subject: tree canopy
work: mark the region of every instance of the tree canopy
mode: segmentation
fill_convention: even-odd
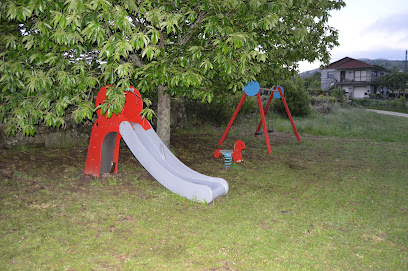
[[[293,74],[296,70],[298,62],[304,60],[313,61],[317,59],[328,63],[330,49],[337,44],[337,31],[328,25],[329,12],[345,5],[343,0],[253,0],[249,1],[235,0],[148,1],[126,0],[11,0],[0,3],[0,32],[2,36],[0,43],[0,73],[1,101],[0,120],[6,124],[8,133],[21,131],[29,136],[35,133],[37,124],[60,127],[64,125],[64,117],[68,108],[72,108],[72,114],[77,123],[92,118],[94,110],[93,101],[100,87],[107,84],[115,85],[107,94],[107,100],[102,106],[102,113],[109,115],[119,113],[124,103],[123,89],[132,84],[148,96],[160,88],[171,95],[183,95],[211,102],[220,85],[231,91],[242,90],[244,85],[251,80],[276,82]]]
[[[310,94],[314,94],[320,90],[321,90],[321,73],[317,71],[312,74],[314,75],[304,78],[304,84],[305,90],[307,90]]]
[[[408,79],[408,73],[406,72],[400,72],[394,71],[392,72],[384,75],[379,78],[379,83],[381,87],[385,87],[391,91],[391,92],[398,91],[398,92],[402,90],[405,93],[407,87]]]

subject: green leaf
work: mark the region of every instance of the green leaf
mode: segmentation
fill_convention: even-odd
[[[74,119],[77,124],[87,119],[91,121],[94,109],[94,105],[91,101],[87,101],[85,102],[81,102],[76,109],[72,112],[73,116]]]
[[[7,36],[3,37],[6,45],[6,48],[11,49],[16,49],[17,47],[17,37],[14,35],[5,35]]]
[[[142,52],[142,58],[144,58],[146,56],[149,61],[153,60],[156,57],[160,55],[160,51],[157,47],[153,46],[147,46]]]
[[[159,31],[155,30],[156,31],[151,31],[151,35],[150,39],[152,43],[152,44],[156,45],[158,43],[160,35]]]

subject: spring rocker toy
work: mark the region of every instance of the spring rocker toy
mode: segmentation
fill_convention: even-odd
[[[91,175],[97,177],[105,173],[117,173],[118,169],[119,150],[121,138],[126,144],[136,158],[145,169],[162,185],[174,193],[186,198],[194,201],[210,203],[217,198],[227,193],[229,188],[228,184],[224,179],[205,175],[197,172],[183,164],[167,147],[161,140],[148,121],[141,116],[143,105],[142,97],[137,89],[133,87],[128,87],[125,92],[126,101],[122,110],[118,115],[113,114],[109,120],[105,115],[101,115],[101,108],[96,111],[98,117],[93,126],[89,143],[88,151],[85,165],[84,174]],[[97,107],[103,103],[106,98],[106,91],[110,86],[104,86],[100,90],[97,96],[95,106]]]
[[[257,128],[256,132],[257,134],[262,126],[264,133],[267,150],[270,155],[271,153],[271,149],[268,131],[265,119],[265,116],[268,111],[271,102],[273,98],[277,99],[281,98],[288,116],[290,120],[292,127],[299,143],[301,140],[292,117],[289,109],[283,94],[285,92],[281,86],[274,87],[273,89],[261,88],[259,83],[255,81],[250,81],[244,88],[244,92],[241,99],[238,104],[218,144],[218,147],[222,145],[232,126],[247,96],[256,96],[259,109],[259,112],[261,116],[261,120]],[[263,108],[259,90],[272,91],[267,104],[265,107],[265,111]]]
[[[237,140],[234,144],[234,148],[233,150],[227,149],[219,149],[215,150],[214,155],[214,156],[217,160],[222,154],[224,158],[224,168],[227,169],[232,165],[232,160],[236,163],[241,163],[243,160],[241,151],[245,149],[245,144],[242,140]]]

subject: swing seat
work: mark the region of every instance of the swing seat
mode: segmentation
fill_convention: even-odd
[[[255,136],[260,135],[264,134],[263,133],[263,131],[261,130],[259,131],[254,133]],[[268,134],[272,133],[275,131],[272,129],[268,129]]]

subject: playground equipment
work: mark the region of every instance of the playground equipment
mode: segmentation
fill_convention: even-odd
[[[217,146],[221,146],[229,132],[247,96],[256,96],[261,117],[261,121],[259,123],[257,128],[256,133],[258,133],[262,125],[264,133],[266,144],[267,150],[270,155],[271,149],[268,131],[265,119],[265,116],[268,111],[271,102],[273,98],[277,99],[281,98],[290,121],[293,129],[299,143],[301,141],[300,137],[298,133],[289,109],[283,94],[285,92],[281,86],[273,87],[273,89],[261,88],[259,83],[255,81],[250,81],[244,88],[244,92],[241,99],[238,104]],[[261,99],[259,91],[261,90],[272,91],[267,104],[263,110],[263,108]]]
[[[126,101],[121,113],[108,119],[105,115],[100,115],[100,108],[96,112],[98,117],[92,129],[85,166],[84,174],[92,175],[98,177],[104,173],[117,173],[118,168],[119,148],[121,137],[125,142],[133,154],[147,171],[160,183],[165,187],[174,193],[191,200],[209,203],[228,192],[229,187],[227,182],[221,178],[207,176],[193,170],[185,165],[168,149],[155,132],[148,121],[140,115],[143,108],[143,103],[142,98],[138,90],[133,87],[129,87],[126,91]],[[96,107],[102,104],[106,97],[106,90],[111,86],[105,86],[100,89],[96,99]]]
[[[265,114],[265,120],[269,135],[274,132],[274,119],[273,104],[272,102],[268,108],[267,114]],[[260,110],[257,107],[255,114],[254,123],[255,121],[255,127],[260,127],[254,131],[254,136],[263,135],[263,131],[264,130],[260,129],[262,125],[261,120],[261,116],[258,111]],[[267,103],[271,93],[272,93],[272,90],[260,90],[260,94],[262,103],[264,105]],[[265,109],[264,107],[264,111],[266,111]]]
[[[234,144],[234,148],[233,150],[227,149],[219,149],[215,150],[214,155],[214,156],[217,160],[222,154],[224,158],[224,168],[227,169],[231,166],[232,162],[233,161],[237,163],[241,163],[243,160],[241,151],[245,149],[245,144],[242,140],[237,140]]]

